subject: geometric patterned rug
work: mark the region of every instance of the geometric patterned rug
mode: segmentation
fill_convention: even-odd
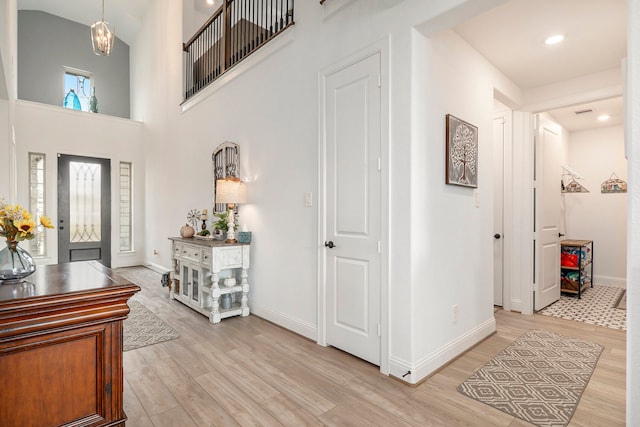
[[[582,292],[580,300],[575,296],[569,296],[562,294],[559,300],[538,312],[538,314],[587,323],[619,330],[626,331],[626,311],[615,307],[623,296],[625,289],[619,287],[594,284],[593,288],[587,288]]]
[[[540,330],[532,330],[524,333],[483,367],[477,371],[457,388],[460,393],[521,419],[538,426],[566,426],[573,415],[583,392],[587,385],[601,353],[604,348],[600,345],[558,335],[552,332]]]
[[[126,351],[158,343],[178,338],[180,334],[159,318],[145,306],[140,302],[130,299],[128,303],[130,310],[128,317],[123,323],[123,351]]]

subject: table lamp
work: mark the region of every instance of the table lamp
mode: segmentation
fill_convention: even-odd
[[[223,203],[228,205],[229,214],[228,219],[228,227],[226,243],[237,243],[235,236],[234,209],[234,205],[238,203],[246,203],[246,186],[242,181],[234,177],[229,177],[224,179],[218,179],[216,183],[216,203]]]

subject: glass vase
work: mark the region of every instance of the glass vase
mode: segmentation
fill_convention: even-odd
[[[36,265],[33,259],[29,253],[18,245],[19,242],[7,240],[6,247],[0,251],[0,281],[4,284],[14,284],[23,282],[25,277],[29,276],[36,271]]]

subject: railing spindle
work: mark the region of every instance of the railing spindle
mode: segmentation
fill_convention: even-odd
[[[290,25],[294,25],[294,0],[223,0],[223,4],[183,47],[185,63],[183,69],[185,74],[184,81],[185,86],[184,95],[186,100],[215,80],[230,68],[261,47]]]

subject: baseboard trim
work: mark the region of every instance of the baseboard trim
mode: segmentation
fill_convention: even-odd
[[[626,289],[627,285],[626,278],[615,277],[594,275],[594,283],[600,285],[620,287]]]
[[[427,355],[413,365],[404,360],[392,357],[390,359],[390,374],[410,384],[417,384],[442,367],[496,331],[496,322],[494,316],[439,349]]]
[[[250,302],[251,313],[284,328],[296,333],[317,343],[318,337],[318,330],[316,326],[305,322],[280,312],[262,307],[258,305],[253,304]]]
[[[512,298],[511,303],[510,311],[521,312],[522,312],[522,301],[519,299],[513,299]]]
[[[144,266],[158,273],[163,274],[164,274],[171,271],[171,269],[169,269],[158,264],[147,261]]]

